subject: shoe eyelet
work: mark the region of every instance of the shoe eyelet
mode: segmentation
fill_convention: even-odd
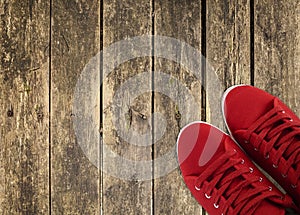
[[[273,188],[270,186],[269,187],[269,191],[272,191]]]
[[[273,168],[278,168],[278,165],[273,164]]]
[[[246,140],[243,142],[247,144],[250,142]]]
[[[281,112],[281,113],[285,114],[286,113],[283,109]]]
[[[219,208],[219,204],[218,206],[215,202],[214,205],[214,206],[217,210]]]
[[[259,179],[259,182],[262,182],[263,180],[263,178],[261,176]]]
[[[293,122],[293,119],[288,120],[292,122]]]
[[[254,148],[254,151],[258,151],[258,149],[256,148]]]
[[[237,153],[237,150],[235,149],[233,149],[234,153]]]
[[[201,189],[195,185],[196,186],[194,186],[197,191],[200,191]]]
[[[291,184],[291,186],[293,189],[297,188],[297,185]]]
[[[243,158],[241,161],[241,164],[244,164],[245,162],[245,160]]]
[[[287,174],[281,174],[283,178],[286,178],[287,176]]]
[[[212,197],[210,196],[205,193],[205,197],[208,199],[210,199]]]
[[[267,159],[265,160],[269,159],[270,155],[269,157],[269,154],[265,154],[267,155],[263,158]]]
[[[249,166],[250,173],[253,173],[254,169],[250,167]]]

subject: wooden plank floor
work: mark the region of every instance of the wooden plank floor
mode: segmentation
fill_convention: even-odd
[[[178,133],[183,126],[193,120],[206,120],[225,130],[219,106],[222,93],[228,87],[234,84],[251,84],[278,96],[300,116],[300,0],[235,0],[231,1],[205,0],[141,0],[137,1],[97,0],[35,0],[21,1],[0,0],[0,7],[0,210],[0,214],[185,214],[206,214],[184,185],[176,160],[175,144]]]

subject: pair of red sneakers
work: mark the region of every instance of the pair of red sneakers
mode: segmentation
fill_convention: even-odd
[[[210,215],[263,214],[270,214],[275,215],[300,213],[300,120],[284,103],[277,98],[253,86],[241,85],[229,88],[223,96],[222,105],[223,114],[230,136],[210,124],[203,122],[193,122],[184,127],[180,132],[177,143],[177,153],[182,175],[187,186],[195,198]],[[286,193],[281,192],[254,164],[252,160],[277,181],[284,189]]]

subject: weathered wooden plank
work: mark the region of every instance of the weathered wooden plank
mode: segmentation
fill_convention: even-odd
[[[221,113],[220,102],[224,90],[234,84],[250,84],[250,0],[234,1],[219,1],[213,0],[207,2],[206,39],[207,37],[206,49],[207,53],[206,90],[206,120],[215,125],[223,129],[225,129]]]
[[[48,151],[49,143],[49,123],[48,80],[49,56],[47,47],[49,43],[49,29],[50,19],[49,10],[50,6],[48,1],[5,1],[0,1],[0,12],[1,22],[0,27],[0,50],[1,55],[0,72],[0,169],[0,214],[49,214],[49,155]]]
[[[82,143],[82,136],[75,136],[75,127],[77,122],[73,120],[80,117],[81,112],[75,112],[73,104],[79,102],[82,106],[83,110],[88,110],[89,101],[75,101],[76,97],[74,97],[77,82],[86,64],[88,64],[89,60],[100,51],[100,2],[91,0],[73,1],[59,1],[53,0],[52,5],[51,51],[51,205],[53,214],[100,214],[100,206],[99,202],[100,196],[100,174],[96,163],[91,163],[91,158],[86,156],[85,151],[81,144],[93,144],[94,139],[91,137],[87,137],[86,142]],[[88,78],[79,88],[79,92],[84,92],[94,86],[86,86],[90,83]],[[86,118],[82,118],[82,131],[88,129],[85,122]],[[96,113],[100,111],[99,105],[94,107]],[[97,114],[91,116],[97,120]],[[99,87],[96,91],[99,96]]]
[[[254,50],[255,68],[254,81],[255,85],[282,99],[299,117],[300,113],[299,87],[300,83],[300,35],[299,25],[300,15],[300,0],[280,1],[265,1],[255,1],[254,7],[255,17],[254,27],[255,37]]]
[[[161,117],[154,118],[154,171],[156,179],[154,185],[154,214],[202,214],[202,209],[193,197],[183,181],[177,163],[175,146],[178,134],[181,128],[192,121],[201,119],[201,56],[200,52],[201,44],[201,1],[171,1],[157,0],[155,2],[154,13],[155,17],[154,21],[155,27],[154,31],[156,36],[166,36],[174,39],[166,39],[162,40],[158,37],[154,38],[154,54],[162,58],[155,57],[154,71],[154,112],[159,113]],[[175,171],[171,168],[175,165]]]
[[[130,1],[105,0],[103,4],[104,5],[103,18],[103,47],[113,51],[104,53],[103,65],[107,64],[111,67],[111,71],[104,72],[103,93],[103,183],[102,191],[103,193],[103,214],[150,214],[152,206],[152,184],[151,180],[144,181],[148,176],[152,177],[151,148],[152,139],[151,130],[151,92],[142,93],[142,89],[151,89],[151,57],[143,57],[127,60],[119,65],[118,60],[129,55],[134,55],[141,50],[145,50],[150,56],[151,52],[151,38],[138,44],[133,42],[127,46],[121,44],[128,42],[132,37],[151,34],[152,25],[151,10],[151,0]],[[145,79],[140,82],[135,79],[140,75]],[[137,94],[138,97],[134,98],[130,91]],[[140,137],[145,133],[149,134],[144,138]],[[114,157],[110,157],[110,153],[115,153]],[[116,62],[109,65],[108,61]],[[115,43],[119,41],[124,41],[116,45]],[[141,163],[147,161],[147,166]]]

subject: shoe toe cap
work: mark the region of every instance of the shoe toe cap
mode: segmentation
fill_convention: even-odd
[[[222,144],[224,139],[227,135],[218,129],[208,124],[201,122],[194,122],[183,128],[178,138],[177,145],[177,149],[178,161],[183,175],[199,175],[203,169],[207,167],[214,159],[214,155],[215,156],[222,151],[224,146]]]
[[[233,132],[239,129],[245,129],[247,128],[260,117],[273,107],[274,96],[271,95],[264,91],[252,86],[244,85],[242,86],[237,86],[230,89],[224,94],[222,105],[224,118],[231,132]]]

